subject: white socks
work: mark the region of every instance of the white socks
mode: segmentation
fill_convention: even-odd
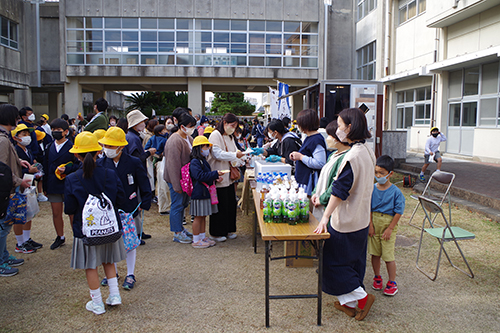
[[[201,236],[201,240],[205,239],[206,238],[206,234],[204,233],[200,233],[199,235]]]
[[[136,259],[136,249],[133,250],[127,253],[126,259],[127,269],[127,276],[130,275],[134,275]]]
[[[23,230],[23,234],[24,242],[28,241],[30,238],[31,230]]]
[[[108,284],[109,290],[110,295],[119,295],[118,282],[116,276],[108,280]]]
[[[421,170],[420,175],[423,176],[424,174],[423,170],[422,172]]]
[[[197,235],[193,235],[193,243],[196,243],[203,239],[201,236],[201,234]]]
[[[90,290],[90,295],[92,300],[95,304],[99,304],[102,303],[102,298],[100,288],[99,288],[95,290]],[[115,282],[117,285],[116,279],[115,277]],[[108,282],[109,284],[109,279]]]
[[[22,235],[16,235],[17,245],[20,246],[24,243],[24,236]]]

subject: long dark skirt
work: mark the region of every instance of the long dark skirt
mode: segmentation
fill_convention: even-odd
[[[342,233],[335,231],[328,223],[328,231],[331,237],[325,241],[324,247],[323,264],[323,292],[336,296],[346,294],[356,289],[360,286],[364,288],[363,282],[366,269],[366,264],[367,242],[369,227],[352,233]]]
[[[229,186],[221,188],[217,188],[218,204],[218,213],[210,215],[210,220],[209,229],[210,235],[216,237],[227,236],[228,233],[236,232],[236,222],[237,206],[235,190],[235,184],[230,184]]]

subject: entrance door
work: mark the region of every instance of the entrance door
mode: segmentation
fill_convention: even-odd
[[[473,151],[474,135],[474,129],[477,123],[477,102],[463,102],[459,103],[449,103],[449,114],[447,144],[447,152],[466,155],[472,155]]]

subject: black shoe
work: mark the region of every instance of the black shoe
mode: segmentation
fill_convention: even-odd
[[[39,249],[43,247],[43,244],[35,242],[35,241],[30,238],[27,242],[33,247],[31,248],[38,249]]]
[[[183,218],[182,224],[185,225],[187,224],[185,216]]]
[[[141,238],[144,239],[148,239],[152,238],[152,236],[148,234],[145,234],[143,231],[142,236]]]
[[[155,195],[152,199],[153,204],[154,203],[158,203],[158,199]]]
[[[166,211],[164,212],[160,212],[160,215],[165,216],[165,215],[169,215],[170,211]]]
[[[54,242],[50,247],[51,250],[54,250],[64,245],[65,241],[65,239],[61,239],[60,235],[59,237],[58,235]]]
[[[140,245],[145,245],[146,244],[144,240],[141,239],[140,241]]]

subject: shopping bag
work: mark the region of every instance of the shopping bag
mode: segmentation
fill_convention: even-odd
[[[26,218],[27,210],[26,195],[19,192],[19,186],[15,193],[11,196],[9,204],[6,215],[4,224],[8,225],[17,224],[24,224],[27,222]]]
[[[37,198],[36,190],[36,186],[30,186],[29,188],[25,189],[24,193],[26,196],[27,204],[26,221],[31,221],[36,215],[40,210]]]
[[[119,213],[122,226],[123,237],[125,248],[128,253],[136,248],[140,245],[140,241],[137,234],[137,231],[133,215],[140,205],[140,203],[133,212],[129,213],[124,212],[123,210],[119,209]]]

